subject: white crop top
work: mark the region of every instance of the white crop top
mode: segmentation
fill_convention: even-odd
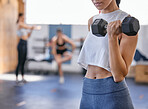
[[[83,46],[79,55],[78,61],[77,61],[83,68],[87,69],[88,65],[92,65],[101,67],[109,71],[110,72],[109,58],[109,54],[108,39],[108,34],[105,35],[105,37],[98,37],[92,34],[92,31],[90,26],[90,31],[89,31],[87,36],[84,42]],[[93,22],[95,19],[99,19],[101,18],[105,20],[109,23],[113,21],[119,20],[123,21],[125,17],[127,17],[129,14],[126,13],[119,9],[119,10],[114,11],[109,13],[101,13],[97,15],[96,14],[93,18]]]
[[[20,28],[22,29],[17,30],[17,36],[20,37],[28,35],[29,30],[24,28]]]

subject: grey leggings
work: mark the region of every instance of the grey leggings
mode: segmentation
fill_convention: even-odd
[[[83,88],[82,97],[80,105],[80,109],[134,109],[130,96],[127,85],[126,84],[125,80],[121,81],[123,82],[116,83],[113,81],[113,77],[107,77],[109,78],[99,79],[92,79],[84,78]]]

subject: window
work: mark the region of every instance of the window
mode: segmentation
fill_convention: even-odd
[[[30,24],[78,24],[83,25],[83,24],[87,25],[88,19],[92,16],[97,14],[98,12],[98,11],[93,5],[91,1],[92,0],[26,0],[26,22]],[[130,13],[130,15],[134,16],[139,19],[141,24],[148,24],[148,17],[147,13],[148,7],[148,1],[146,0],[121,0],[121,3],[120,8],[125,11],[129,13]]]

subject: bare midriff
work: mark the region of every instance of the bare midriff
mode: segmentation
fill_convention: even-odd
[[[89,65],[88,66],[87,72],[85,76],[85,77],[91,79],[101,79],[106,78],[112,76],[111,72],[108,71],[103,68],[97,66]]]
[[[67,49],[66,48],[66,46],[62,46],[60,47],[59,45],[58,49],[61,50]]]
[[[23,40],[27,40],[28,39],[28,35],[24,36],[22,36],[21,39]]]

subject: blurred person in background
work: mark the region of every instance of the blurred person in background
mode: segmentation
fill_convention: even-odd
[[[16,74],[16,81],[17,85],[19,83],[18,78],[18,74],[20,69],[22,77],[22,82],[24,83],[28,82],[24,79],[24,67],[27,55],[27,40],[31,35],[32,31],[36,28],[33,26],[27,26],[29,25],[25,24],[24,19],[24,15],[23,13],[19,13],[17,23],[17,31],[18,43],[17,47],[18,55],[18,62],[15,74]]]
[[[56,34],[57,35],[52,38],[52,54],[53,54],[58,66],[58,70],[60,78],[59,81],[59,83],[63,84],[64,82],[64,77],[62,69],[62,63],[63,63],[71,59],[72,57],[73,51],[74,53],[75,46],[74,42],[64,34],[63,33],[61,29],[57,29]],[[66,46],[66,43],[69,43],[72,47],[72,52],[69,52]]]

